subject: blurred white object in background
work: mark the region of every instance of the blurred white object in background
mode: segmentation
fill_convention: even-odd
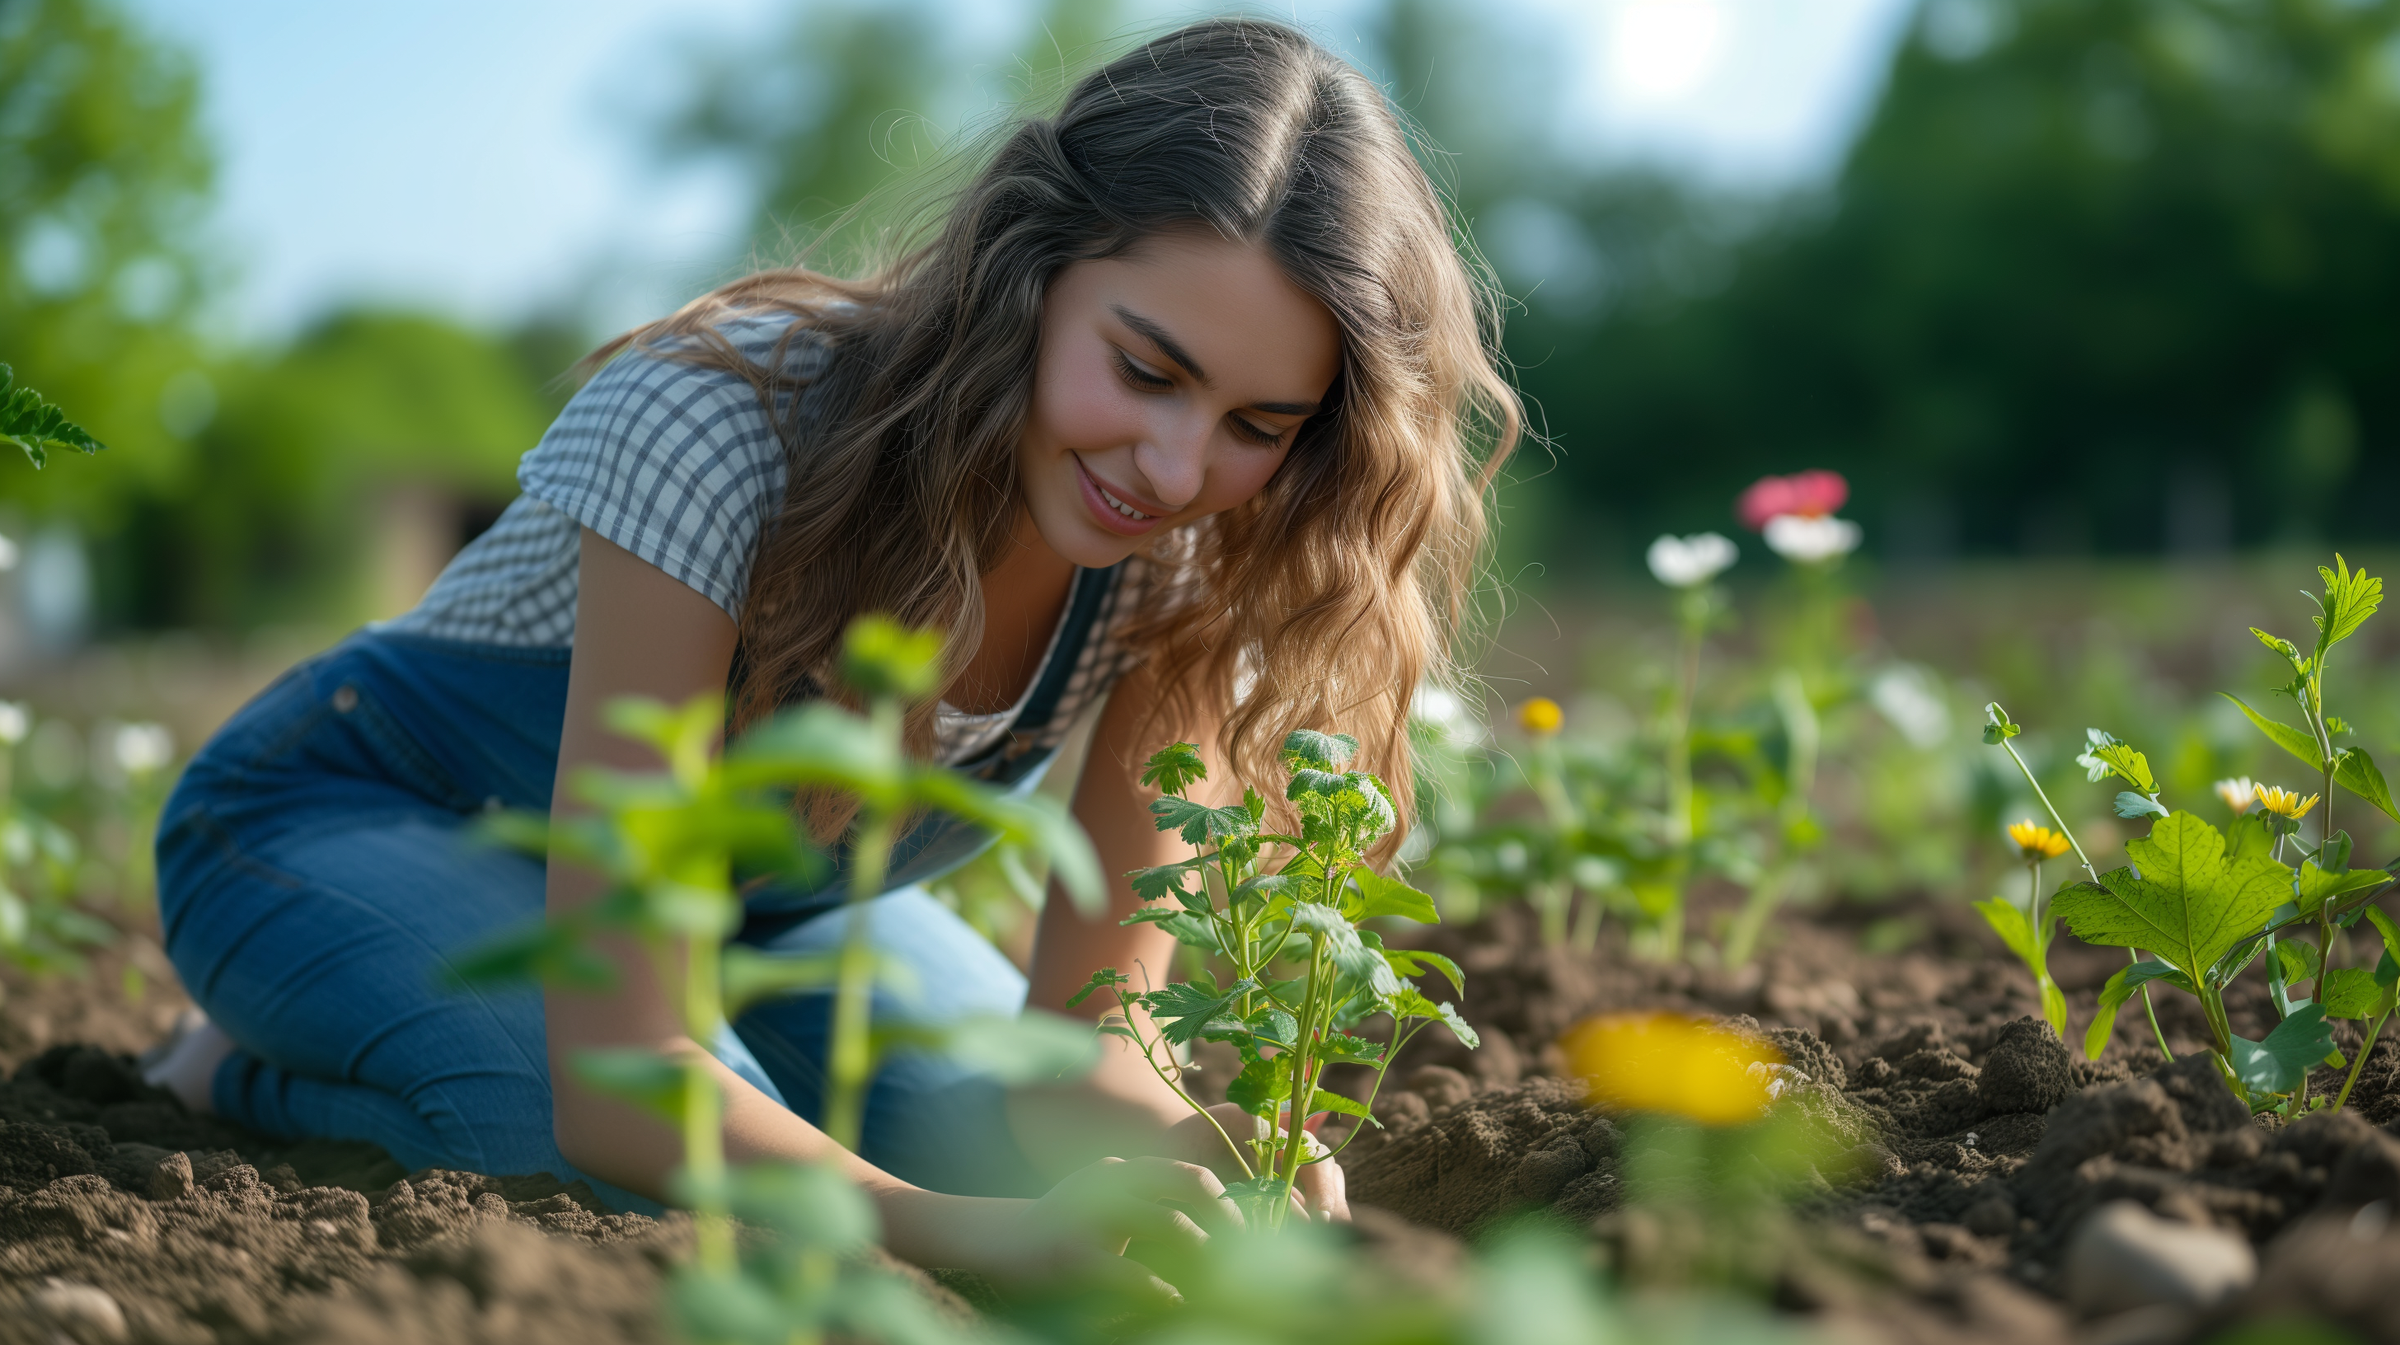
[[[1677,588],[1689,588],[1706,582],[1733,564],[1739,551],[1731,540],[1713,531],[1680,538],[1664,534],[1654,541],[1647,553],[1647,563],[1650,570],[1661,583]]]

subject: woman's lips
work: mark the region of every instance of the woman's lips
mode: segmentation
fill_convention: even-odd
[[[1162,515],[1145,513],[1141,518],[1129,517],[1110,501],[1105,489],[1076,457],[1077,474],[1087,508],[1094,518],[1104,529],[1123,536],[1140,536],[1157,527]],[[1128,500],[1127,505],[1139,510],[1139,506]]]

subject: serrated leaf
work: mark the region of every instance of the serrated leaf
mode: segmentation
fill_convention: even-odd
[[[1182,883],[1185,876],[1207,861],[1203,858],[1133,870],[1126,875],[1133,893],[1145,902],[1155,902],[1180,897],[1183,893]]]
[[[1463,1019],[1449,1002],[1435,1003],[1411,986],[1391,998],[1388,1011],[1401,1020],[1428,1019],[1442,1023],[1469,1049],[1480,1049],[1479,1035]]]
[[[2367,574],[2363,569],[2353,572],[2337,552],[2335,568],[2318,567],[2326,590],[2320,615],[2312,618],[2320,632],[2318,647],[2319,655],[2355,632],[2378,608],[2382,592],[2382,581]]]
[[[1321,1061],[1338,1063],[1379,1064],[1384,1057],[1387,1048],[1382,1044],[1343,1033],[1331,1033],[1318,1044],[1317,1057]]]
[[[1149,758],[1139,778],[1140,784],[1157,788],[1166,795],[1182,796],[1191,784],[1207,779],[1207,769],[1195,745],[1187,742],[1175,742],[1161,749]]]
[[[2188,811],[2160,819],[2149,836],[2128,842],[2127,851],[2139,868],[2120,868],[2103,875],[2101,884],[2080,883],[2060,891],[2053,901],[2057,912],[2085,942],[2148,949],[2198,982],[2205,969],[2261,924],[2290,894],[2290,871],[2272,860],[2250,857],[2229,861],[2221,832]]]
[[[2294,1090],[2332,1049],[2331,1031],[2323,1004],[2310,1004],[2283,1020],[2264,1040],[2256,1043],[2237,1035],[2232,1037],[2230,1062],[2237,1078],[2254,1093],[2284,1094]]]
[[[2323,758],[2314,737],[2304,731],[2269,718],[2249,706],[2240,698],[2229,693],[2220,693],[2237,706],[2246,718],[2273,742],[2301,761],[2313,771],[2323,772]]]
[[[1158,831],[1177,831],[1186,844],[1198,846],[1214,841],[1247,836],[1256,830],[1256,822],[1245,807],[1212,808],[1179,797],[1167,796],[1152,801],[1149,807]]]
[[[1307,1112],[1312,1115],[1321,1112],[1332,1112],[1364,1119],[1381,1127],[1380,1122],[1375,1122],[1368,1108],[1363,1104],[1346,1096],[1320,1088],[1313,1090]]]
[[[2131,820],[2147,816],[2165,817],[2170,811],[2154,800],[2132,791],[2121,791],[2116,795],[2113,806],[2115,814],[2120,818]]]
[[[2400,806],[2396,804],[2386,780],[2368,753],[2363,748],[2349,747],[2336,758],[2335,782],[2372,805],[2395,821],[2400,821]]]
[[[2294,939],[2274,944],[2274,954],[2284,982],[2288,984],[2315,979],[2321,963],[2317,948],[2312,943]]]
[[[1395,916],[1426,924],[1439,923],[1439,912],[1430,896],[1399,880],[1362,868],[1353,873],[1352,878],[1362,898],[1354,918],[1362,920],[1384,916]]]
[[[1288,1057],[1281,1056],[1271,1059],[1250,1060],[1228,1086],[1226,1099],[1246,1112],[1273,1121],[1279,1117],[1282,1101],[1290,1096]]]
[[[2124,1003],[2149,982],[2158,981],[2197,995],[2193,981],[2183,973],[2164,962],[2153,959],[2144,959],[2120,969],[2106,982],[2098,998],[2096,1016],[2087,1029],[2085,1042],[2087,1058],[2098,1060],[2113,1033],[2115,1021]]]
[[[1210,983],[1195,981],[1175,982],[1143,996],[1142,1002],[1167,1039],[1178,1046],[1192,1041],[1239,996],[1255,984],[1243,979],[1221,990]]]
[[[1129,977],[1113,968],[1103,968],[1094,973],[1085,984],[1066,1003],[1065,1008],[1072,1009],[1078,1007],[1092,995],[1103,989],[1109,989],[1129,983]]]
[[[45,467],[48,451],[73,451],[91,454],[106,448],[82,427],[67,419],[62,409],[50,404],[34,389],[16,384],[13,369],[0,363],[0,443],[18,446],[37,470]]]
[[[1398,992],[1402,984],[1383,954],[1366,946],[1355,929],[1332,908],[1310,902],[1296,903],[1292,913],[1293,928],[1315,940],[1339,973],[1340,979],[1379,998]]]
[[[1358,741],[1349,735],[1324,733],[1307,729],[1298,729],[1288,734],[1283,745],[1282,754],[1287,767],[1310,766],[1326,772],[1339,771],[1357,751]]]
[[[2327,974],[2318,996],[2328,1018],[2359,1020],[2377,1017],[2392,1011],[2394,997],[2393,987],[2379,982],[2374,971],[2362,968],[2341,968]]]
[[[2353,893],[2378,889],[2391,881],[2389,873],[2378,869],[2350,870],[2329,873],[2319,869],[2314,861],[2303,861],[2298,875],[2295,903],[2300,913],[2313,919],[2328,902]]]

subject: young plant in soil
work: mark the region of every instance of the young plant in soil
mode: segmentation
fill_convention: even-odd
[[[906,756],[900,739],[903,707],[937,684],[940,637],[868,617],[846,634],[844,676],[869,702],[864,717],[824,700],[784,714],[717,754],[723,711],[718,697],[701,697],[678,709],[634,698],[607,707],[609,726],[656,749],[668,769],[647,775],[587,768],[572,787],[596,812],[558,825],[538,817],[501,817],[491,828],[499,838],[606,875],[610,890],[594,905],[493,945],[461,965],[466,980],[536,979],[589,992],[611,989],[615,978],[593,941],[628,936],[654,962],[691,1042],[718,1042],[745,1008],[773,995],[833,987],[836,1007],[822,1129],[853,1151],[878,1047],[868,1024],[875,969],[863,904],[879,894],[900,821],[937,810],[993,832],[1001,845],[1046,853],[1059,882],[1088,908],[1099,902],[1097,865],[1079,830],[1048,800],[1019,798]],[[571,1064],[583,1081],[677,1125],[685,1153],[675,1192],[695,1213],[695,1255],[672,1288],[674,1311],[696,1340],[811,1342],[830,1329],[919,1340],[940,1337],[920,1300],[854,1268],[845,1258],[876,1237],[873,1210],[836,1167],[778,1164],[728,1168],[722,1140],[723,1100],[704,1052],[671,1056],[637,1048],[580,1052]],[[826,860],[809,845],[793,803],[796,792],[845,794],[859,805],[848,848],[848,923],[840,950],[830,958],[775,957],[725,942],[742,920],[736,873],[822,877]],[[1054,1036],[1029,1027],[1033,1042],[1004,1042],[1005,1024],[949,1025],[1041,1076],[1065,1064]],[[735,1217],[781,1231],[773,1249],[746,1259],[736,1253]],[[918,1047],[941,1045],[942,1030],[912,1026],[899,1039]]]
[[[1375,775],[1343,770],[1358,745],[1351,737],[1301,730],[1287,736],[1282,755],[1290,776],[1285,793],[1301,823],[1298,835],[1262,831],[1268,803],[1252,788],[1238,805],[1211,808],[1187,797],[1188,787],[1206,778],[1206,767],[1192,743],[1174,743],[1150,757],[1140,780],[1163,791],[1150,807],[1160,831],[1176,831],[1196,850],[1193,859],[1133,872],[1133,889],[1150,905],[1126,921],[1158,923],[1183,944],[1222,962],[1227,981],[1204,969],[1190,979],[1130,993],[1131,976],[1113,967],[1099,970],[1069,1005],[1106,990],[1121,1010],[1100,1029],[1133,1042],[1159,1076],[1202,1116],[1210,1114],[1184,1090],[1177,1050],[1200,1040],[1230,1043],[1244,1064],[1227,1097],[1256,1120],[1254,1132],[1238,1138],[1217,1128],[1245,1176],[1226,1188],[1256,1221],[1282,1226],[1299,1168],[1335,1155],[1305,1125],[1312,1113],[1337,1112],[1373,1125],[1370,1106],[1390,1062],[1417,1032],[1438,1021],[1472,1049],[1479,1039],[1450,1003],[1430,1000],[1408,980],[1435,969],[1460,993],[1464,982],[1457,965],[1439,954],[1387,948],[1362,922],[1387,914],[1430,923],[1440,918],[1429,896],[1369,868],[1364,856],[1397,823],[1389,791]],[[1366,1102],[1321,1087],[1327,1066],[1358,1063],[1374,1070]],[[1353,1030],[1380,1013],[1394,1020],[1389,1045],[1357,1036]],[[1270,846],[1288,849],[1290,857],[1270,872],[1264,858]]]

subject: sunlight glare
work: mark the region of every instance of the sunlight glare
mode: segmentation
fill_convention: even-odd
[[[1625,93],[1643,101],[1670,101],[1694,89],[1713,69],[1720,53],[1725,26],[1723,13],[1715,0],[1622,0],[1613,10],[1609,27],[1609,67],[1613,82]]]

